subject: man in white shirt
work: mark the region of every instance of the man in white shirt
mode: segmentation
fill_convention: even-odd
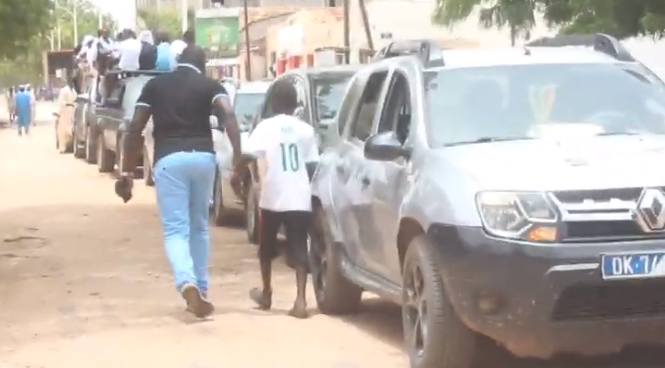
[[[140,65],[139,62],[142,46],[141,41],[138,40],[135,33],[131,30],[127,30],[125,36],[127,37],[117,46],[120,54],[120,59],[118,65],[119,69],[129,71],[134,71],[139,70]]]
[[[271,272],[271,263],[279,254],[277,235],[280,228],[284,226],[286,234],[288,263],[292,264],[296,271],[297,295],[290,315],[297,318],[307,318],[306,303],[306,288],[308,272],[308,253],[307,242],[311,219],[311,187],[310,180],[319,158],[316,136],[313,128],[305,122],[291,115],[297,107],[297,94],[293,85],[284,79],[274,82],[272,89],[275,98],[271,99],[272,108],[276,115],[259,123],[248,139],[247,146],[243,151],[255,157],[259,167],[260,197],[259,202],[260,212],[260,235],[259,256],[263,286],[250,290],[250,296],[261,309],[270,309],[272,301]]]

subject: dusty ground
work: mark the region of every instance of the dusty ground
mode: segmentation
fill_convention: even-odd
[[[0,368],[157,367],[163,368],[272,367],[307,368],[407,368],[407,362],[401,346],[401,322],[398,308],[376,300],[367,300],[362,314],[338,319],[317,314],[305,322],[284,316],[294,294],[291,274],[282,268],[276,278],[276,308],[270,313],[256,311],[246,297],[247,290],[256,284],[258,276],[253,247],[247,244],[241,230],[214,228],[212,232],[213,256],[211,263],[212,283],[211,296],[217,307],[217,313],[208,321],[196,322],[185,313],[180,299],[174,291],[168,266],[160,244],[161,238],[152,189],[144,188],[139,181],[132,203],[125,205],[113,194],[113,179],[69,155],[60,155],[55,152],[52,125],[43,124],[29,137],[19,138],[13,129],[0,130]],[[665,366],[657,351],[640,349],[632,353],[595,360],[518,361],[498,351],[491,368],[582,368],[595,367],[640,368]],[[43,118],[48,117],[48,108],[44,108]],[[310,305],[315,306],[310,292]]]

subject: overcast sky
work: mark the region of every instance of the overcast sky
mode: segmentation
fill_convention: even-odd
[[[115,18],[121,28],[127,28],[125,27],[134,28],[133,23],[135,16],[135,0],[89,0],[94,4],[104,10],[104,12],[109,13]]]

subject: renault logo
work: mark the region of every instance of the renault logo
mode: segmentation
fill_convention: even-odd
[[[644,232],[658,232],[665,231],[665,194],[662,190],[653,188],[648,188],[643,190],[640,198],[637,204],[637,219]]]

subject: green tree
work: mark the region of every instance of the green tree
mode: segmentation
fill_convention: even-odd
[[[620,38],[642,35],[649,35],[661,39],[665,30],[665,2],[661,0],[542,0],[545,17],[551,24],[560,25],[563,33],[590,33],[601,32],[610,34]]]
[[[534,14],[537,7],[539,5],[537,0],[500,0],[496,1],[484,0],[438,0],[437,6],[432,17],[434,23],[451,26],[468,18],[474,10],[479,9],[479,23],[486,28],[493,28],[502,29],[506,27],[510,28],[511,43],[514,45],[519,37],[529,39],[531,31],[535,25],[535,18]]]
[[[432,18],[435,23],[451,26],[468,18],[475,9],[480,9],[479,23],[488,28],[499,28],[509,27],[513,45],[518,38],[528,38],[535,23],[535,13],[542,13],[550,26],[559,27],[563,33],[590,33],[603,32],[622,38],[640,35],[647,35],[659,38],[665,37],[665,1],[661,0],[492,0],[437,0],[437,5]]]
[[[0,59],[13,58],[26,51],[32,41],[41,34],[45,33],[49,26],[49,20],[51,15],[52,3],[50,0],[2,0],[0,3]]]
[[[48,35],[49,43],[51,36],[57,48],[58,28],[60,31],[60,36],[62,48],[74,48],[82,39],[86,35],[96,36],[99,28],[99,15],[98,10],[91,2],[83,0],[58,0],[58,6],[54,11],[51,19],[52,35]],[[116,25],[114,20],[109,14],[103,14],[102,20],[105,28],[110,29],[115,29]],[[78,40],[74,40],[74,24],[72,14],[75,7],[77,14],[77,22]],[[47,48],[51,45],[43,45]]]
[[[137,13],[138,17],[142,20],[146,28],[155,31],[165,32],[172,38],[179,38],[182,33],[182,28],[179,10],[170,8],[158,10],[148,7],[138,8]],[[190,9],[188,12],[188,24],[193,25],[194,17],[194,11]]]

